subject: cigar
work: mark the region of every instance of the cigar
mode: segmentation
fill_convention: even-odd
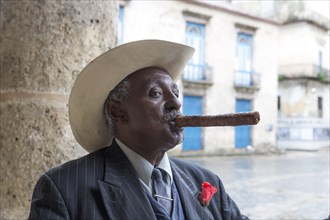
[[[255,125],[260,121],[260,117],[259,112],[255,111],[254,112],[250,112],[236,113],[217,115],[207,116],[199,116],[195,115],[189,116],[178,116],[175,120],[176,125],[180,127],[200,127],[221,126],[232,126],[251,125]]]

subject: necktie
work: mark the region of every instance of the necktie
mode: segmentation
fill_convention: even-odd
[[[162,172],[163,173],[166,175],[168,175],[168,174],[160,169],[156,168],[154,168],[152,174],[153,186],[154,194],[154,198],[166,209],[169,214],[171,214],[172,203],[173,199],[171,199],[171,195],[170,192],[168,192],[167,193],[165,181],[164,183]]]

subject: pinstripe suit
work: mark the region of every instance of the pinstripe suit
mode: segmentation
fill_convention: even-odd
[[[111,146],[97,151],[79,159],[71,161],[49,171],[40,177],[33,194],[29,219],[101,219],[156,219],[155,215],[145,192],[139,181],[134,169],[125,155],[114,141]],[[219,178],[211,172],[192,164],[187,163],[177,159],[170,159],[174,181],[177,187],[186,219],[246,219],[240,213],[236,205],[225,192],[222,184]],[[212,199],[209,207],[202,207],[199,202],[198,196],[201,185],[203,181],[208,181],[219,189]]]

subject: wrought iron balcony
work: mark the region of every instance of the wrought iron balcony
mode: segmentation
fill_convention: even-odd
[[[252,71],[235,71],[235,76],[234,85],[236,89],[242,89],[246,90],[247,89],[252,91],[256,91],[260,89],[260,74]]]
[[[206,64],[189,64],[185,67],[182,79],[185,82],[192,83],[209,84],[209,85],[213,84],[213,68],[209,66]]]
[[[313,79],[328,83],[330,82],[330,74],[329,70],[316,65],[310,64],[296,64],[292,65],[284,65],[279,67],[279,80],[289,79],[296,78],[306,78]]]

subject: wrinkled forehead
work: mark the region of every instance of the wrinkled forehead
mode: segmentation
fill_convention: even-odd
[[[157,67],[147,67],[134,72],[134,73],[131,74],[126,78],[130,81],[131,85],[136,83],[138,84],[143,83],[147,84],[146,83],[156,82],[156,81],[160,82],[164,81],[165,82],[176,85],[176,84],[172,79],[170,75],[167,71]]]

